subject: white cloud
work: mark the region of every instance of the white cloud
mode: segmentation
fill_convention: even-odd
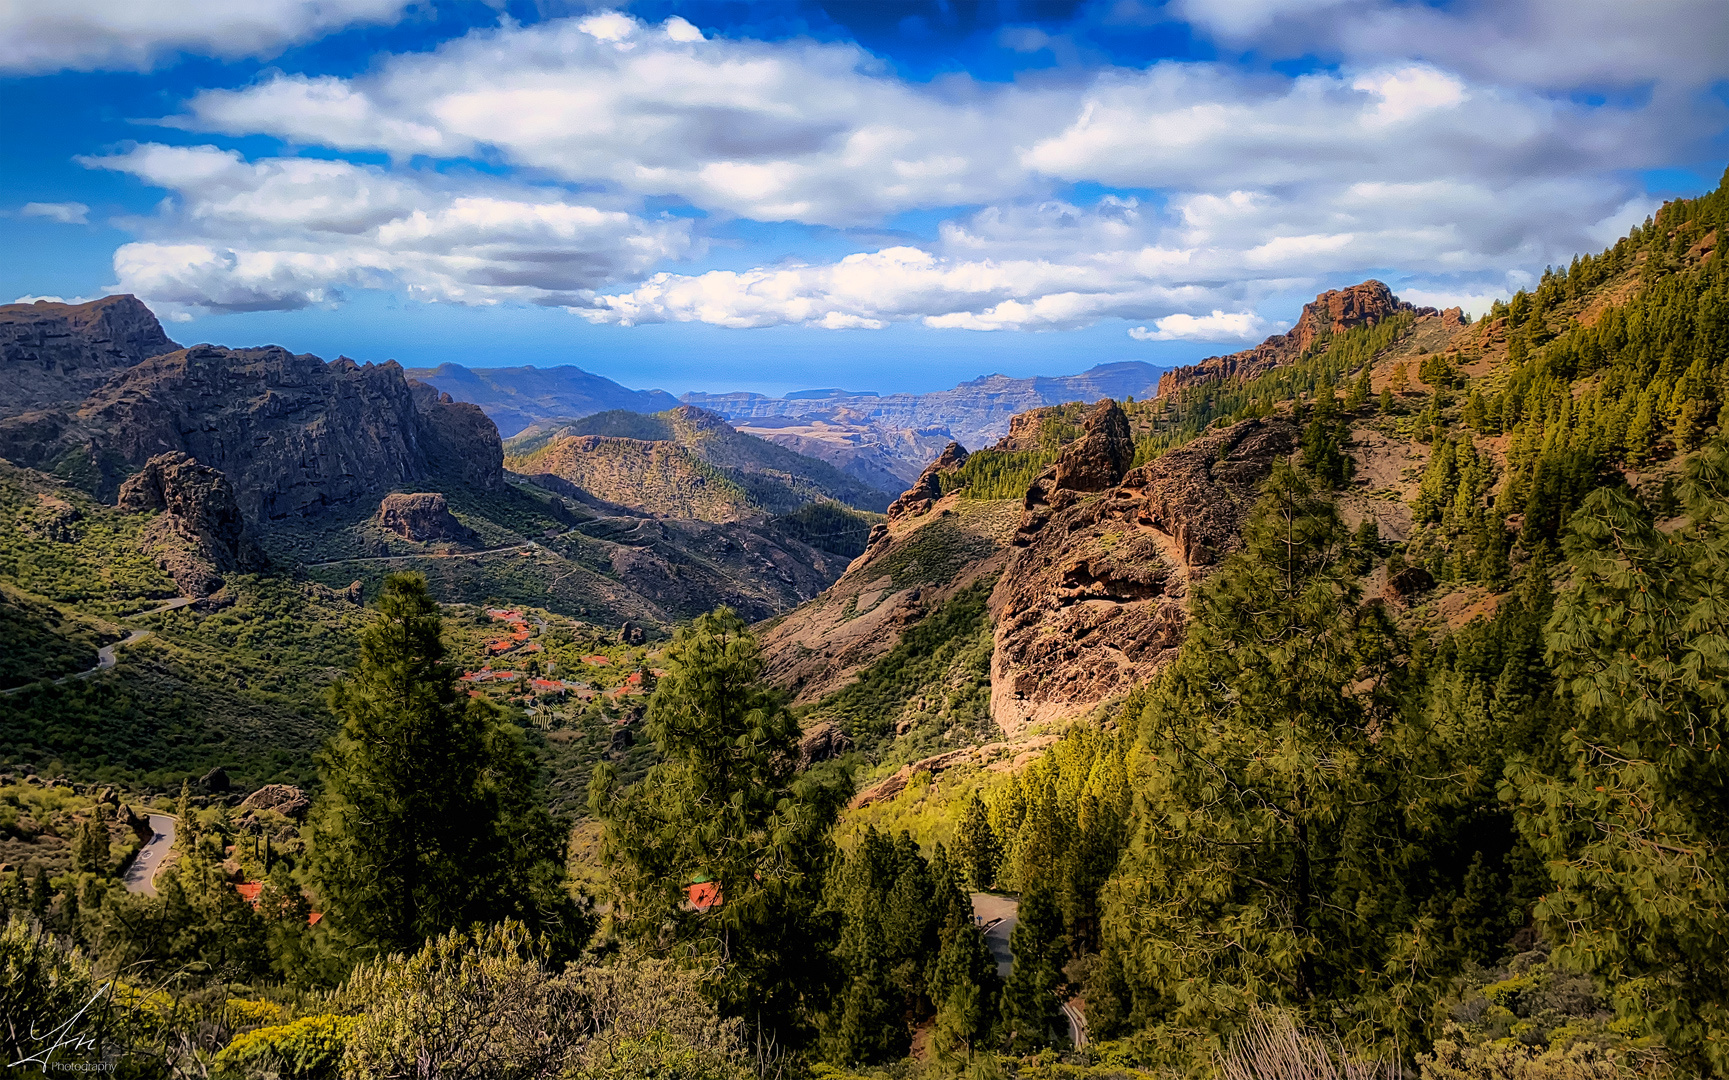
[[[147,70],[178,51],[229,59],[271,55],[286,47],[356,23],[389,23],[398,20],[409,0],[107,0],[11,0],[0,4],[0,71],[29,74],[65,69]]]
[[[589,321],[625,324],[696,321],[737,328],[795,324],[833,328],[880,328],[896,321],[917,321],[937,329],[1071,329],[1113,317],[1129,317],[1193,302],[1208,291],[1140,270],[1135,251],[1058,262],[1041,259],[981,260],[942,257],[918,248],[899,247],[850,255],[832,264],[710,272],[693,276],[660,273],[629,292],[596,296],[591,306],[571,308]],[[1165,270],[1174,264],[1155,257],[1144,264]]]
[[[1144,326],[1133,327],[1127,332],[1132,339],[1143,341],[1250,341],[1262,339],[1266,335],[1267,323],[1253,312],[1238,312],[1228,313],[1215,308],[1210,315],[1195,316],[1180,312],[1156,320],[1153,331]]]
[[[82,297],[67,298],[55,295],[36,295],[32,294],[19,297],[12,303],[19,304],[32,304],[40,302],[75,305],[87,303],[94,298]]]
[[[23,205],[18,212],[23,217],[41,217],[61,224],[88,225],[89,206],[80,202],[57,202],[53,203],[31,202]]]
[[[1653,83],[1700,87],[1729,76],[1729,37],[1722,0],[1663,0],[1638,4],[1617,0],[1466,0],[1448,5],[1383,3],[1372,0],[1179,0],[1175,10],[1203,33],[1232,46],[1249,47],[1278,58],[1320,54],[1366,64],[1417,54],[1469,77],[1503,84],[1566,90],[1593,85],[1637,87]]]
[[[357,78],[274,73],[249,88],[198,93],[172,126],[390,157],[389,167],[280,156],[255,162],[209,148],[142,147],[102,162],[176,193],[165,212],[139,225],[146,235],[115,258],[124,279],[213,307],[330,302],[345,288],[399,288],[430,300],[563,304],[598,322],[699,321],[734,327],[796,324],[852,330],[914,320],[935,328],[1060,329],[1121,317],[1173,336],[1225,333],[1207,312],[1250,314],[1263,298],[1383,276],[1431,291],[1492,296],[1540,266],[1601,246],[1650,209],[1629,178],[1640,169],[1670,164],[1699,130],[1698,107],[1675,109],[1671,98],[1598,107],[1525,86],[1461,59],[1446,35],[1461,26],[1500,42],[1493,15],[1377,7],[1367,0],[1263,0],[1231,5],[1185,0],[1187,10],[1223,39],[1260,43],[1293,27],[1347,53],[1343,63],[1294,78],[1213,63],[1168,62],[1074,78],[985,85],[961,75],[913,85],[855,45],[709,38],[678,17],[654,25],[614,11],[471,32],[428,53],[383,57]],[[909,209],[947,211],[935,237],[812,265],[739,266],[691,276],[667,265],[701,245],[690,222],[644,217],[646,200],[685,200],[717,222],[736,217],[840,227],[883,225]],[[490,178],[450,181],[419,162],[475,159],[542,179],[541,188]],[[1401,49],[1364,43],[1358,28],[1397,18],[1438,35]],[[1083,204],[1056,196],[1072,184],[1122,189]],[[1537,19],[1548,0],[1527,0],[1518,18]]]
[[[673,18],[655,28],[616,11],[576,19],[476,31],[429,54],[398,55],[379,63],[375,72],[352,80],[283,74],[242,90],[207,91],[192,98],[176,126],[231,135],[271,134],[298,144],[453,158],[487,152],[559,179],[642,196],[673,196],[721,214],[837,225],[874,224],[904,209],[984,203],[1027,187],[1028,179],[1015,162],[1015,145],[1029,121],[1038,130],[1063,122],[1073,94],[984,87],[957,77],[924,88],[898,79],[870,54],[853,45],[708,39],[685,20]]]
[[[176,193],[164,214],[139,224],[152,238],[122,246],[113,257],[120,288],[164,304],[232,311],[296,308],[333,301],[344,288],[398,288],[416,299],[474,304],[518,303],[561,304],[584,302],[599,286],[637,280],[660,261],[686,256],[692,249],[688,220],[655,220],[553,193],[479,178],[466,183],[338,161],[278,158],[249,163],[236,153],[211,147],[183,148],[149,144],[115,156],[81,159],[89,167],[125,172]]]

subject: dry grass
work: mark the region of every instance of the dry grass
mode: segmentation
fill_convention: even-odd
[[[1214,1060],[1218,1080],[1399,1080],[1403,1073],[1397,1061],[1365,1060],[1349,1055],[1338,1041],[1299,1026],[1288,1013],[1267,1011],[1259,1012],[1233,1040],[1228,1050]]]

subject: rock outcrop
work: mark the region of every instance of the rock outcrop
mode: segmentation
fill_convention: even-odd
[[[444,494],[438,493],[392,493],[382,498],[377,519],[380,527],[411,541],[424,542],[439,540],[469,541],[475,534],[450,513]]]
[[[311,802],[308,796],[298,787],[282,784],[268,784],[254,791],[239,804],[237,811],[269,810],[294,819],[303,818],[310,808]]]
[[[154,356],[121,371],[92,393],[75,412],[41,411],[0,421],[0,456],[32,468],[56,461],[63,472],[74,461],[86,487],[110,499],[128,474],[160,454],[180,452],[224,473],[232,482],[240,510],[251,524],[316,515],[327,508],[388,491],[440,481],[489,492],[503,486],[502,447],[495,427],[476,406],[455,402],[431,387],[410,382],[396,363],[358,365],[345,357],[329,363],[274,347],[238,350],[202,345]]]
[[[143,550],[152,555],[185,596],[206,597],[222,588],[224,572],[261,569],[265,561],[249,539],[232,484],[220,471],[202,464],[183,452],[176,451],[155,456],[121,486],[117,500],[122,509],[137,512],[157,511],[160,515],[149,525],[142,539]]]
[[[906,516],[920,514],[928,511],[933,503],[943,496],[941,476],[946,473],[952,473],[960,468],[968,458],[968,452],[957,442],[951,441],[934,461],[925,468],[912,487],[899,496],[887,509],[886,518],[893,520]]]
[[[36,410],[74,405],[116,373],[149,357],[177,349],[151,311],[132,295],[114,295],[79,305],[39,301],[32,304],[0,305],[0,418]]]
[[[1017,548],[989,600],[996,625],[992,672],[992,715],[1010,735],[1032,722],[1082,714],[1150,677],[1182,642],[1189,587],[1238,544],[1240,531],[1275,460],[1290,454],[1298,442],[1295,427],[1283,417],[1246,421],[1201,438],[1127,473],[1116,473],[1121,451],[1111,406],[1101,405],[1088,419],[1088,434],[1065,449],[1064,457],[1030,489],[1014,541]],[[1064,460],[1072,462],[1071,477],[1090,491],[1062,485],[1058,478]],[[1118,479],[1101,490],[1093,486],[1114,473]]]
[[[1373,325],[1404,310],[1419,314],[1436,314],[1435,308],[1418,308],[1398,299],[1383,282],[1369,280],[1348,288],[1323,293],[1304,307],[1296,325],[1286,334],[1272,336],[1252,349],[1233,354],[1208,358],[1197,364],[1168,371],[1159,379],[1158,396],[1169,395],[1189,386],[1227,378],[1247,379],[1299,358],[1324,333],[1337,334],[1361,325]]]

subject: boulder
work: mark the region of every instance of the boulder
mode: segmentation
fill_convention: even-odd
[[[238,810],[270,810],[290,818],[299,819],[304,817],[311,805],[309,797],[298,787],[282,784],[268,784],[249,794],[239,805]]]
[[[198,781],[200,788],[209,793],[216,794],[227,792],[231,786],[229,777],[224,769],[220,766],[215,766]]]
[[[817,723],[802,734],[798,750],[800,768],[807,768],[813,764],[840,756],[852,748],[853,743],[836,720],[827,720]]]
[[[627,621],[620,627],[620,642],[627,645],[643,645],[646,641],[646,632],[642,627],[631,621]]]
[[[1407,566],[1389,575],[1381,595],[1388,603],[1404,606],[1417,595],[1427,591],[1434,586],[1434,578],[1428,570],[1419,566]]]
[[[1102,491],[1119,483],[1133,461],[1135,447],[1126,416],[1114,400],[1105,398],[1083,420],[1084,435],[1064,448],[1055,467],[1054,482],[1056,489],[1084,492]]]
[[[1148,679],[1180,646],[1186,626],[1185,603],[1193,585],[1240,543],[1240,534],[1274,462],[1292,453],[1298,434],[1289,418],[1246,421],[1206,435],[1120,476],[1120,481],[1096,494],[1060,487],[1053,468],[1030,488],[1014,543],[1017,549],[989,599],[995,623],[991,701],[993,718],[1011,735],[1028,723],[1079,716]],[[1076,473],[1093,483],[1118,461],[1101,441],[1075,458]],[[1103,408],[1088,435],[1108,433],[1115,426]]]
[[[422,542],[437,540],[470,540],[476,535],[451,514],[444,495],[440,493],[391,493],[381,500],[377,520],[380,527],[411,541]]]

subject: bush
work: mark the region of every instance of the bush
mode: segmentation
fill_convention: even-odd
[[[336,1080],[347,1037],[358,1022],[356,1017],[326,1014],[305,1017],[287,1024],[257,1029],[236,1037],[214,1060],[215,1075],[243,1077],[291,1077],[297,1080]]]

